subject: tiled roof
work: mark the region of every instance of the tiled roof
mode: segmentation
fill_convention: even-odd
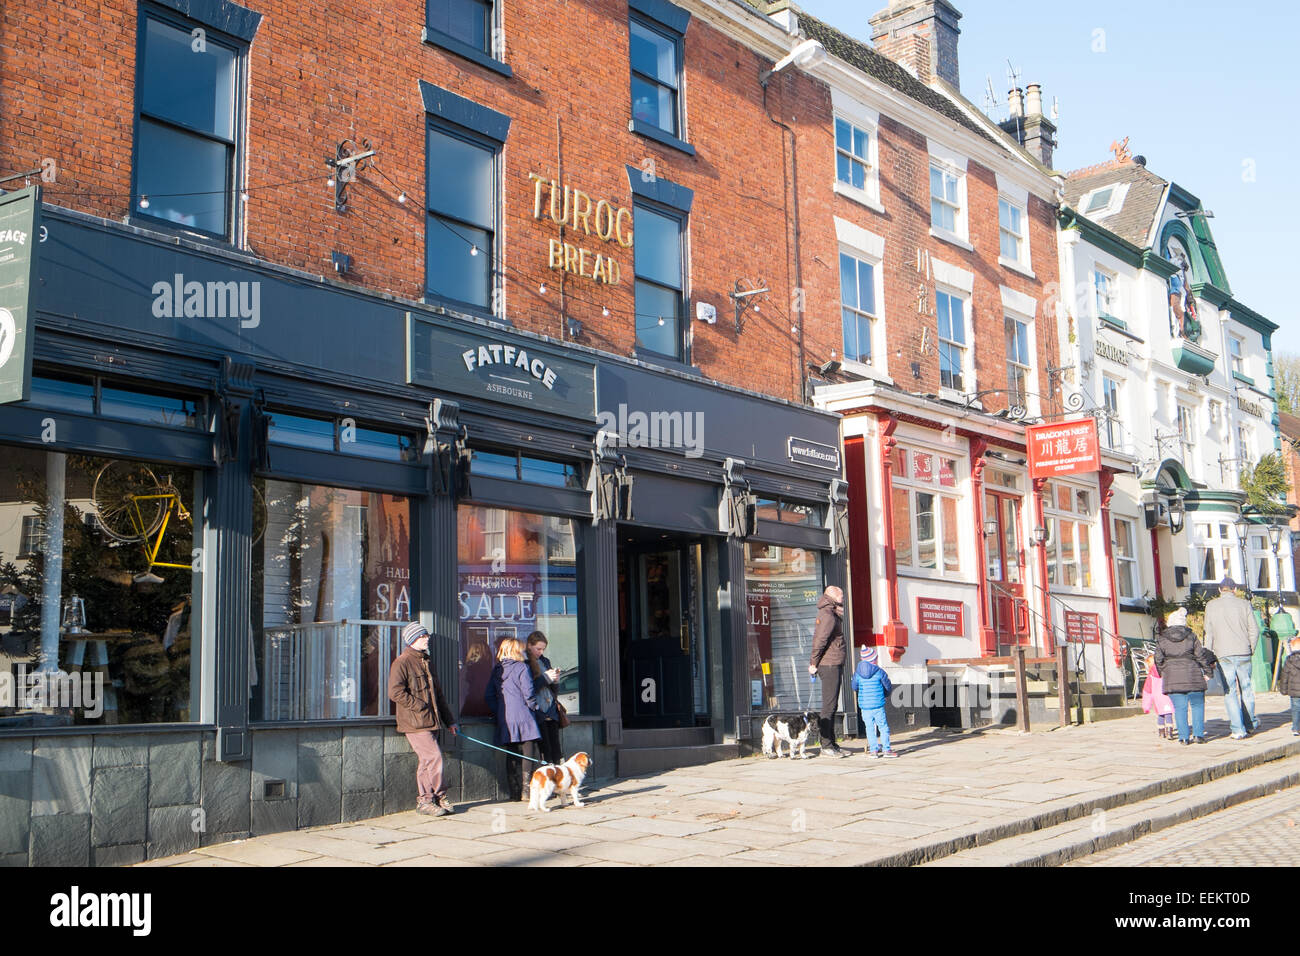
[[[870,46],[843,33],[816,19],[801,9],[796,9],[800,29],[808,38],[818,40],[830,54],[859,69],[868,75],[987,140],[994,141],[991,135],[971,119],[946,96],[928,87],[900,65],[874,50]]]
[[[1283,412],[1279,412],[1279,429],[1283,436],[1289,439],[1296,439],[1300,440],[1300,417]]]
[[[1119,212],[1093,221],[1105,229],[1142,248],[1147,248],[1149,234],[1166,187],[1168,183],[1139,164],[1130,161],[1119,163],[1113,161],[1067,174],[1064,204],[1079,212],[1082,198],[1092,190],[1109,185],[1130,184]]]

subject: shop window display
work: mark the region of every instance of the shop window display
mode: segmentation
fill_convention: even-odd
[[[752,710],[799,711],[820,706],[820,689],[811,681],[807,671],[817,615],[817,603],[823,590],[822,555],[809,550],[752,543],[746,545],[745,573],[747,614],[747,636]]]
[[[303,720],[385,716],[391,712],[386,690],[389,665],[400,651],[399,631],[413,614],[411,583],[411,506],[407,497],[289,481],[255,479],[251,589],[253,625],[251,712],[253,720]]]
[[[562,674],[561,699],[569,712],[580,712],[578,689],[579,639],[578,612],[582,602],[577,577],[574,525],[571,519],[466,504],[458,507],[458,599],[460,611],[460,664],[458,702],[461,717],[491,717],[484,695],[501,638],[525,640],[535,629],[543,632],[548,639],[547,657]]]
[[[0,450],[0,589],[7,613],[0,620],[0,727],[163,723],[197,720],[202,553],[195,504],[200,474],[177,466],[9,447]]]

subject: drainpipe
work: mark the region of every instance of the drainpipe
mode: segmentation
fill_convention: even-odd
[[[793,128],[771,116],[767,103],[768,85],[767,81],[763,85],[763,103],[765,112],[771,122],[790,134],[790,157],[793,197],[789,209],[794,241],[794,290],[803,290],[800,253],[801,247],[801,238],[799,212],[799,189],[796,136]],[[806,363],[804,311],[797,314],[798,330],[798,363],[799,399],[801,403],[808,404],[808,379]],[[788,269],[790,259],[790,229],[786,230]],[[802,301],[802,295],[797,291],[798,301]],[[784,163],[784,145],[783,141],[783,167]]]
[[[1110,602],[1112,629],[1112,653],[1122,678],[1123,659],[1120,648],[1119,607],[1115,577],[1115,565],[1113,557],[1112,524],[1110,505],[1114,492],[1113,485],[1115,474],[1108,469],[1103,469],[1099,474],[1101,502],[1100,510],[1103,532],[1104,553],[1108,569]],[[1103,679],[1105,665],[1103,655]]]

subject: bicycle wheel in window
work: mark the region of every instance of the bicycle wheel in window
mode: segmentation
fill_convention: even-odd
[[[170,504],[167,498],[149,498],[140,501],[139,497],[166,494],[153,472],[143,464],[126,461],[112,461],[102,467],[95,478],[92,491],[99,527],[113,540],[123,543],[135,543],[145,541],[159,530]]]

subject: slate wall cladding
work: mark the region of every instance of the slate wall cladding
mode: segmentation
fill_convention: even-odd
[[[215,734],[210,731],[136,733],[34,738],[0,738],[0,866],[118,866],[187,852],[203,846],[298,828],[352,822],[414,808],[416,756],[393,726],[367,725],[254,730],[251,760],[240,764],[215,761]],[[444,778],[451,800],[459,802],[500,800],[505,756],[444,735]],[[595,780],[613,775],[614,750],[596,744],[596,720],[577,718],[563,736],[566,754],[585,750],[596,758]],[[462,727],[473,738],[491,742],[493,726],[479,722]],[[284,782],[284,796],[265,797],[267,782]]]

